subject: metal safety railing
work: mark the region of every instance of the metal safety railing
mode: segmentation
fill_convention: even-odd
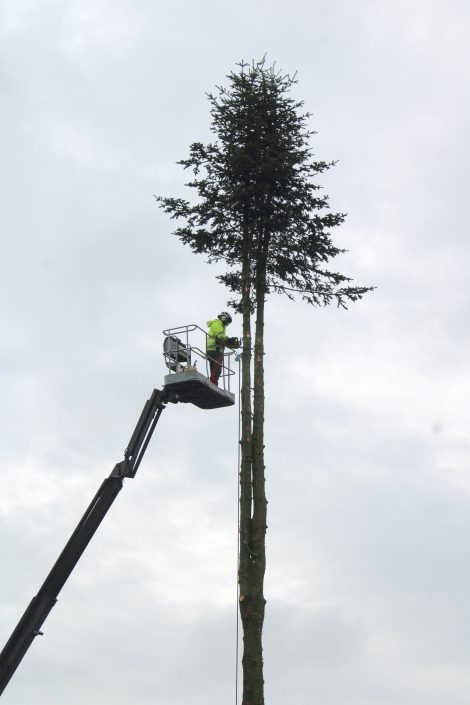
[[[196,324],[188,324],[163,330],[164,339],[163,354],[165,362],[170,374],[185,372],[198,372],[210,378],[210,354],[207,350],[208,335],[206,331]],[[224,349],[219,382],[219,387],[230,393],[230,380],[235,371],[231,366],[231,359],[234,354],[232,350]]]

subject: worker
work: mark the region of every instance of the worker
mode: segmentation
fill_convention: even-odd
[[[238,339],[228,337],[225,332],[226,328],[232,321],[230,314],[226,312],[222,312],[214,319],[207,321],[208,331],[206,339],[206,345],[207,357],[209,361],[210,373],[210,381],[218,387],[218,381],[222,371],[224,356],[224,349],[226,345],[232,348],[236,348],[240,345]]]

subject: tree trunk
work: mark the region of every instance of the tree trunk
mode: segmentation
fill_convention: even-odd
[[[249,254],[248,237],[246,233],[247,246],[242,264],[242,292],[243,338],[241,406],[242,423],[241,428],[240,508],[239,606],[243,629],[243,655],[242,659],[243,671],[243,705],[253,705],[263,702],[255,699],[259,677],[259,663],[256,632],[256,625],[253,620],[253,583],[252,570],[253,552],[252,545],[253,471],[251,383],[251,264]]]
[[[251,395],[245,390],[245,403],[250,402],[250,443],[245,446],[246,461],[241,470],[241,508],[240,565],[240,611],[242,620],[244,640],[243,667],[243,696],[242,705],[264,705],[264,689],[262,643],[262,632],[265,608],[265,600],[263,590],[265,562],[266,506],[264,468],[264,299],[265,288],[264,276],[258,277],[256,283],[256,320],[254,358],[254,395],[253,418],[251,422]],[[246,373],[251,375],[251,355]],[[248,408],[244,406],[242,397],[242,426],[243,414]],[[242,440],[242,459],[244,444]]]

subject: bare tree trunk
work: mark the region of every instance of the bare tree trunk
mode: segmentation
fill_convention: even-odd
[[[252,545],[253,477],[252,421],[251,386],[251,367],[252,363],[251,344],[251,264],[248,245],[242,264],[242,292],[243,338],[241,407],[242,422],[241,427],[240,510],[240,523],[239,604],[243,630],[243,705],[250,705],[261,701],[254,700],[258,676],[256,625],[253,620],[253,583],[252,568],[253,552]]]
[[[241,394],[241,457],[240,480],[240,562],[239,571],[240,597],[240,606],[243,602],[242,598],[246,591],[246,580],[249,551],[252,505],[252,419],[251,396],[251,341],[250,268],[248,254],[243,263],[242,279],[243,333],[242,375]]]
[[[242,384],[242,426],[244,410],[243,390],[245,393],[245,403],[250,402],[250,441],[245,448],[245,465],[242,460],[241,476],[241,525],[240,548],[240,611],[242,619],[244,640],[243,667],[243,696],[242,705],[264,705],[264,692],[262,638],[265,604],[263,588],[265,569],[266,499],[265,494],[264,461],[264,294],[265,288],[263,275],[256,283],[256,321],[254,355],[254,394],[253,419],[251,419],[251,396],[243,387],[249,373],[251,381],[251,354],[249,359],[250,369],[245,371]],[[244,337],[245,335],[245,308],[244,310]],[[244,442],[242,438],[242,458]],[[246,319],[250,312],[248,308]],[[248,367],[248,358],[245,362]]]

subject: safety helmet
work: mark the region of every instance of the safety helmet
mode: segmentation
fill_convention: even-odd
[[[226,312],[223,312],[218,315],[218,317],[224,325],[225,326],[229,325],[232,321],[230,314]]]

